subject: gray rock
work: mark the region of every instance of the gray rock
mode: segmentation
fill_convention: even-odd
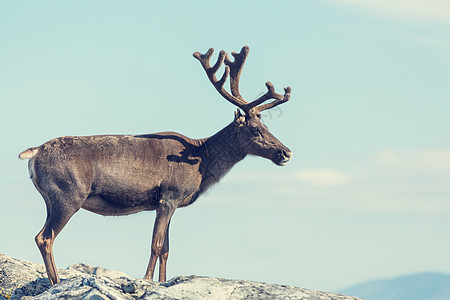
[[[289,286],[238,280],[230,280],[217,278],[197,276],[180,276],[163,283],[148,282],[142,279],[134,279],[124,273],[84,264],[75,264],[64,270],[59,270],[61,283],[51,287],[46,276],[45,269],[43,265],[16,259],[0,253],[0,300],[9,298],[26,300],[31,299],[82,299],[86,300],[121,299],[228,299],[292,299],[315,300],[353,300],[360,299],[352,297]]]

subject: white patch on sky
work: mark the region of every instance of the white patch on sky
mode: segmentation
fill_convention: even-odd
[[[431,0],[427,1],[419,0],[397,0],[393,1],[389,0],[332,0],[332,1],[355,6],[377,13],[394,17],[415,21],[426,21],[450,23],[450,2],[446,0]]]
[[[441,36],[437,36],[433,37],[416,34],[408,36],[410,39],[415,42],[432,48],[440,49],[444,49],[448,50],[449,47],[450,49],[450,37]]]
[[[328,187],[339,186],[348,183],[351,177],[347,174],[343,173],[331,168],[324,168],[322,169],[303,169],[298,171],[293,175],[296,180],[316,186],[321,187]]]
[[[413,168],[411,167],[420,168],[426,170],[431,170],[449,172],[450,174],[450,149],[429,149],[425,150],[403,151],[398,151],[387,149],[385,149],[375,156],[375,160],[380,163],[385,164],[391,166],[406,167]]]

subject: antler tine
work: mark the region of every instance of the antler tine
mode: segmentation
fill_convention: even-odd
[[[201,64],[205,70],[206,71],[211,68],[209,62],[210,58],[214,52],[214,50],[213,48],[209,48],[207,52],[204,54],[202,54],[199,52],[198,51],[193,53],[193,56],[200,61]]]
[[[225,64],[230,67],[230,89],[233,95],[234,96],[242,100],[244,100],[240,93],[239,89],[239,85],[240,77],[244,64],[249,53],[249,46],[244,46],[239,53],[234,52],[230,53],[235,57],[233,63],[226,54],[225,60]]]
[[[194,57],[199,60],[207,75],[210,81],[219,93],[228,101],[245,111],[244,108],[247,103],[242,97],[238,97],[234,95],[229,94],[223,87],[225,82],[227,78],[230,73],[230,68],[227,64],[225,67],[225,71],[220,80],[217,80],[215,74],[218,70],[224,61],[227,57],[226,51],[221,50],[218,57],[217,62],[211,67],[209,62],[211,57],[214,52],[214,48],[210,48],[204,55],[199,52],[192,53]]]
[[[289,87],[284,88],[285,93],[282,95],[275,92],[273,85],[271,82],[266,82],[266,86],[268,90],[268,92],[256,100],[251,102],[248,106],[251,106],[250,110],[257,114],[258,113],[265,110],[272,108],[288,101],[289,101],[291,93],[291,88]],[[275,99],[275,100],[269,103],[262,105],[258,106],[258,105],[269,99]]]

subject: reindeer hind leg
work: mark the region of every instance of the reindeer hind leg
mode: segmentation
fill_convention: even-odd
[[[52,285],[59,283],[60,281],[53,254],[53,244],[56,237],[61,231],[70,219],[81,207],[82,201],[78,201],[72,198],[71,201],[64,201],[61,196],[57,196],[49,197],[43,194],[47,207],[47,219],[41,231],[36,235],[35,240],[40,251],[44,262],[49,280]],[[66,200],[71,198],[64,197]]]

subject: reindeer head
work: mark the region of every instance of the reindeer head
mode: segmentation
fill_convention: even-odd
[[[284,95],[276,93],[271,82],[266,82],[267,92],[256,100],[249,102],[244,100],[239,91],[239,81],[242,69],[249,52],[249,46],[244,46],[240,53],[232,52],[235,61],[230,60],[228,55],[224,50],[220,51],[217,61],[211,68],[209,61],[215,49],[211,48],[204,54],[197,52],[193,54],[195,58],[199,60],[205,71],[210,81],[219,93],[227,100],[242,110],[244,114],[239,111],[235,113],[235,118],[234,122],[237,136],[237,141],[240,147],[245,154],[257,155],[271,160],[276,164],[280,166],[287,164],[292,157],[293,153],[269,132],[268,128],[260,121],[260,112],[269,109],[286,102],[290,99],[290,95],[291,91],[290,87],[286,87]],[[225,71],[220,80],[217,80],[215,74],[222,64],[225,63]],[[230,86],[231,94],[224,89],[224,83],[230,75]],[[270,99],[275,99],[271,102],[266,104],[262,103]]]

